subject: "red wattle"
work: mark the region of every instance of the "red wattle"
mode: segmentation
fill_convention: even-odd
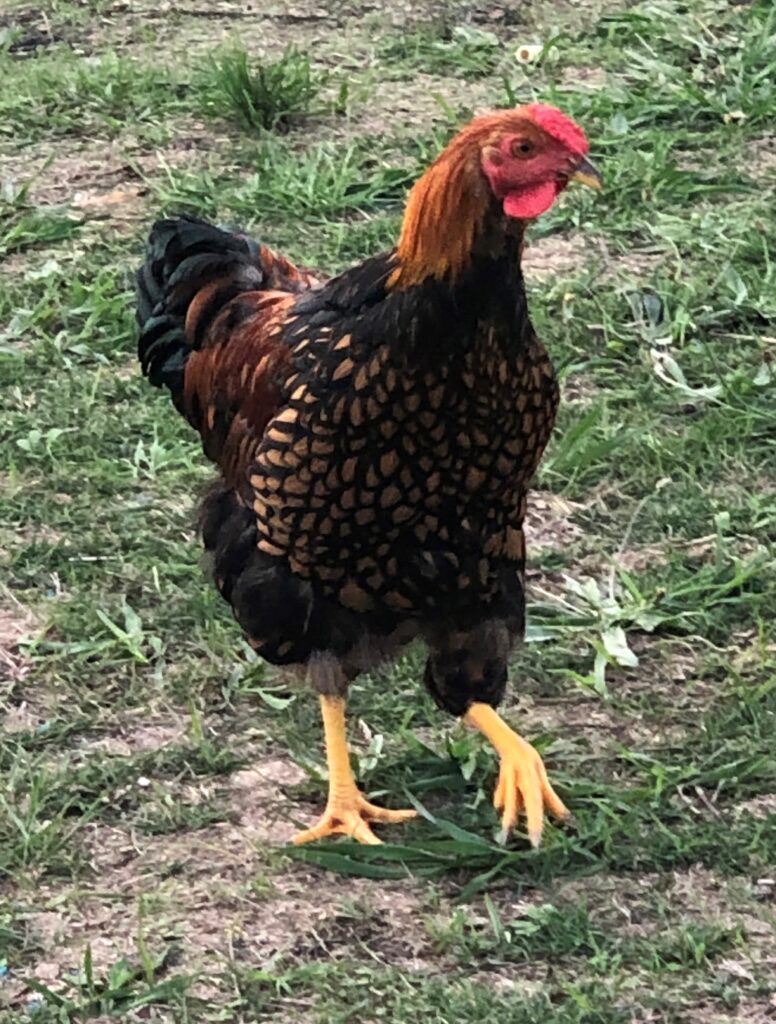
[[[550,181],[509,191],[503,199],[503,212],[508,216],[523,220],[535,218],[548,210],[556,199],[559,191],[555,182]]]

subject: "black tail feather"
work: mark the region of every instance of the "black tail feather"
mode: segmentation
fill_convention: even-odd
[[[227,301],[243,292],[262,288],[263,276],[256,260],[257,246],[244,237],[221,229],[194,216],[158,221],[153,227],[149,237],[146,261],[136,275],[137,317],[139,328],[138,354],[144,373],[153,385],[168,387],[177,407],[181,408],[185,367],[190,351],[202,344],[210,322]],[[186,335],[185,325],[189,305],[201,289],[221,281],[224,287],[216,289],[199,316],[190,337]]]

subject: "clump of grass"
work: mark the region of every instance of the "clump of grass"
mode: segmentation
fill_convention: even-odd
[[[152,955],[146,947],[143,937],[140,932],[137,940],[139,955],[137,963],[121,958],[103,972],[98,972],[93,961],[91,947],[87,946],[80,970],[71,972],[71,976],[64,979],[63,987],[56,991],[34,978],[25,978],[25,984],[41,997],[36,1001],[35,1019],[45,1021],[86,1019],[101,1015],[112,1016],[126,1013],[158,1004],[179,1007],[186,1016],[187,991],[192,980],[184,974],[170,974],[169,969],[176,962],[176,947],[167,947],[157,956]]]
[[[252,155],[252,172],[248,177],[215,179],[209,173],[169,167],[166,182],[157,190],[164,207],[174,210],[183,206],[211,215],[218,209],[226,210],[240,222],[246,223],[254,219],[257,211],[264,217],[271,215],[327,218],[350,211],[380,210],[396,208],[414,179],[414,170],[379,165],[365,147],[318,144],[301,153],[292,152],[276,136],[267,136]]]
[[[32,247],[55,243],[70,237],[80,230],[80,223],[60,210],[34,207],[28,200],[29,184],[18,186],[12,181],[0,182],[0,258]]]
[[[290,44],[279,59],[273,62],[257,61],[253,65],[246,50],[237,47],[221,51],[212,60],[207,86],[207,104],[210,109],[230,118],[252,131],[288,129],[293,120],[308,114],[324,83],[325,76],[313,69],[308,55]]]

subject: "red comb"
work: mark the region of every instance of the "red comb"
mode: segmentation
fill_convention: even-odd
[[[569,117],[552,105],[537,103],[533,103],[523,107],[526,114],[547,133],[574,152],[583,155],[589,150],[589,143],[583,130]]]

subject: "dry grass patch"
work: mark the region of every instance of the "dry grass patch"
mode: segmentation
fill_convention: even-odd
[[[349,117],[349,127],[365,135],[373,134],[378,137],[384,135],[389,127],[392,134],[398,129],[404,134],[422,137],[431,127],[449,124],[449,115],[446,109],[474,114],[491,109],[493,88],[487,81],[467,82],[413,70],[402,80],[374,80],[366,98],[354,106]]]
[[[66,146],[61,144],[55,149],[46,144],[37,146],[26,157],[22,165],[15,156],[2,158],[0,162],[0,176],[15,179],[18,184],[29,184],[28,201],[36,205],[44,206],[74,203],[82,192],[109,192],[132,181],[137,182],[138,175],[127,160],[126,149],[113,142],[86,142],[79,144],[69,139]]]
[[[81,750],[101,753],[113,756],[128,757],[140,753],[145,753],[185,742],[188,724],[180,719],[169,721],[151,719],[145,722],[119,724],[114,732],[96,739],[83,742],[80,746]]]
[[[672,258],[671,252],[663,247],[650,245],[635,248],[625,253],[611,254],[605,244],[601,244],[602,262],[599,280],[601,286],[624,281],[643,281],[650,278],[653,274]]]
[[[740,815],[746,814],[751,815],[757,818],[766,819],[776,815],[776,793],[766,793],[736,805],[736,813]]]
[[[253,841],[270,843],[276,845],[289,842],[297,830],[291,819],[295,816],[303,817],[304,810],[294,811],[294,807],[286,793],[285,787],[297,786],[307,779],[306,773],[288,758],[276,757],[261,760],[253,767],[233,773],[230,782],[230,802],[239,824]]]
[[[765,996],[761,999],[744,999],[734,1011],[720,1011],[718,1004],[709,1004],[696,1007],[694,1020],[701,1024],[772,1024],[776,1016],[776,996]]]
[[[556,737],[553,749],[553,757],[557,764],[563,765],[565,752],[585,750],[598,757],[614,754],[622,746],[643,750],[656,747],[671,740],[679,741],[687,734],[684,725],[651,722],[639,710],[625,711],[619,707],[614,708],[580,690],[576,690],[561,698],[542,697],[540,701],[527,694],[519,695],[516,708],[510,713],[526,735],[550,734]],[[620,698],[625,695],[614,673],[611,673],[610,689]]]
[[[41,620],[32,608],[23,604],[7,588],[0,588],[0,682],[18,683],[30,670],[30,661],[23,653],[20,646],[22,639],[41,629]]]
[[[526,542],[530,557],[530,552],[545,549],[564,549],[580,537],[583,531],[572,519],[575,514],[586,506],[582,503],[572,501],[548,491],[532,490],[529,496],[527,515],[525,524]]]
[[[589,262],[592,254],[596,253],[596,247],[589,237],[574,233],[573,235],[553,235],[531,241],[530,236],[523,255],[522,265],[525,275],[529,282],[533,279],[544,282],[554,277],[567,277]]]
[[[343,878],[297,865],[267,876],[265,851],[255,844],[252,829],[228,824],[172,836],[145,837],[100,824],[88,827],[94,877],[68,889],[44,884],[36,889],[35,908],[18,914],[31,931],[38,952],[29,974],[57,990],[70,973],[81,966],[86,948],[90,948],[96,976],[120,959],[137,960],[139,935],[149,949],[158,953],[171,945],[177,948],[176,966],[183,972],[201,972],[212,977],[227,962],[260,966],[279,954],[299,961],[364,959],[407,970],[431,969],[432,950],[423,923],[426,911],[421,888],[413,882],[386,883],[377,888],[368,880]],[[32,991],[15,982],[11,1003],[21,1005]],[[274,768],[285,777],[289,769],[278,760],[265,766],[270,775]]]
[[[767,180],[772,182],[776,177],[776,136],[772,135],[751,141],[746,148],[743,167],[747,173],[759,180]]]
[[[588,91],[597,91],[606,88],[609,84],[609,74],[604,68],[596,66],[576,66],[563,68],[560,77],[561,84],[575,90],[582,89]]]

